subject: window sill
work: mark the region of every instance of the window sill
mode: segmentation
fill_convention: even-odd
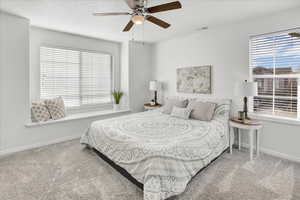
[[[249,113],[249,116],[255,119],[261,120],[264,121],[274,122],[283,124],[296,125],[300,126],[300,120],[296,119],[289,118],[285,117],[274,116],[270,115],[265,115],[253,113]]]
[[[130,112],[130,109],[126,108],[128,109],[123,109],[116,111],[112,110],[108,110],[89,112],[83,113],[71,114],[67,116],[64,118],[56,120],[51,120],[44,122],[32,122],[25,124],[25,127],[29,128],[32,127],[36,127],[53,124],[59,123],[76,120],[90,118],[96,117],[109,115],[114,114],[118,114]]]

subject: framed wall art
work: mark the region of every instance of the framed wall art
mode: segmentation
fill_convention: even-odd
[[[177,71],[177,92],[188,93],[190,93],[211,94],[211,70],[212,66],[197,66],[199,67],[194,67],[178,68]]]

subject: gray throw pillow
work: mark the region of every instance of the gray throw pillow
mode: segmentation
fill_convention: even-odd
[[[192,110],[188,108],[181,108],[174,106],[172,111],[171,114],[172,117],[175,117],[183,119],[189,119],[190,115],[190,114]]]
[[[214,115],[215,109],[217,104],[209,102],[194,101],[190,101],[187,107],[187,108],[192,109],[192,111],[190,117],[193,119],[204,121],[211,121]]]
[[[172,111],[174,106],[181,108],[185,108],[187,106],[188,102],[187,98],[186,100],[170,99],[168,99],[165,104],[162,108],[162,113],[167,114],[171,114]]]

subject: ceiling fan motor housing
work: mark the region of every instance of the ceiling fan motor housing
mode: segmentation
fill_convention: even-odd
[[[122,15],[131,15],[131,19],[126,26],[123,31],[123,32],[127,32],[128,31],[132,28],[134,24],[143,24],[145,20],[146,20],[165,29],[170,27],[171,25],[168,23],[160,19],[153,16],[152,14],[156,13],[161,12],[178,9],[182,8],[181,2],[177,1],[176,1],[159,5],[151,7],[147,7],[147,0],[125,0],[128,6],[132,9],[132,13],[127,12],[109,13],[94,13],[95,16],[101,16]]]

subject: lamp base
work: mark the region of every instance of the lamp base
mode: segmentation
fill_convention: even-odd
[[[243,119],[250,120],[251,120],[251,118],[247,116],[249,115],[245,114],[248,112],[243,111],[239,111],[238,114],[238,119],[241,120],[245,120]]]
[[[248,114],[248,105],[247,104],[248,100],[246,96],[245,96],[243,100],[244,102],[244,106],[243,111],[245,114],[245,119],[249,119]]]
[[[157,98],[157,91],[154,91],[154,101],[155,105],[158,105]]]

